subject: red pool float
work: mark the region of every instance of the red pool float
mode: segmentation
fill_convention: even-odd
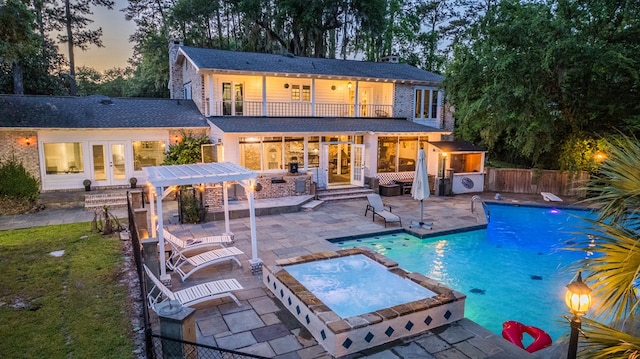
[[[543,330],[536,327],[528,326],[516,321],[507,321],[503,323],[502,337],[530,353],[532,353],[552,345],[553,342],[550,336]],[[530,335],[534,340],[526,349],[522,343],[524,333]]]

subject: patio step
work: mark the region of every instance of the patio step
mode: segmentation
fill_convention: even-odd
[[[318,200],[314,200],[304,204],[301,206],[301,210],[306,211],[311,211],[319,207],[323,204],[324,204],[324,201]]]
[[[318,200],[325,201],[335,201],[355,199],[365,198],[369,194],[375,193],[372,189],[368,188],[360,187],[354,187],[352,188],[345,188],[324,190],[318,191],[317,196]]]
[[[127,206],[127,196],[126,192],[112,192],[114,193],[91,194],[85,194],[84,210],[92,210],[97,208],[101,208],[105,206],[112,208],[119,208]]]

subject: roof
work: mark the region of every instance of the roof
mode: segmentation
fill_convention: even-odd
[[[290,74],[335,76],[349,78],[382,79],[393,81],[421,82],[434,85],[440,83],[444,80],[443,76],[411,66],[405,63],[390,63],[348,60],[300,57],[288,55],[242,52],[181,46],[181,50],[194,64],[198,69],[222,70],[242,72],[256,72],[274,74]]]
[[[316,117],[299,118],[291,117],[209,117],[208,120],[225,133],[310,133],[357,132],[398,133],[396,132],[413,133],[436,132],[449,132],[443,130],[409,121],[405,119],[391,118],[350,118]]]
[[[487,151],[471,143],[466,141],[434,141],[429,143],[445,152],[485,152]]]
[[[124,98],[112,98],[100,95],[96,95],[81,97],[69,97],[0,95],[0,127],[37,128],[184,128],[208,127],[206,121],[194,103],[190,100]]]
[[[239,165],[227,162],[221,162],[217,163],[212,163],[190,164],[161,166],[143,167],[147,182],[156,187],[166,187],[176,185],[188,185],[204,183],[218,183],[228,181],[233,181],[248,180],[257,178],[257,172],[248,169]]]

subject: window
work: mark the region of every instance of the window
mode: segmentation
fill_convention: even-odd
[[[157,166],[161,165],[163,163],[165,156],[165,147],[166,145],[164,141],[133,141],[132,143],[134,163],[134,171],[141,171],[142,167]]]
[[[53,175],[75,173],[84,173],[82,148],[81,143],[75,142],[73,143],[44,143],[45,170],[47,175]]]
[[[438,115],[438,93],[437,89],[425,88],[416,88],[414,97],[415,103],[415,109],[414,118],[419,119],[437,119]]]
[[[264,167],[265,170],[279,170],[283,169],[282,156],[282,137],[264,137],[263,139]]]
[[[310,102],[311,98],[311,86],[309,85],[304,85],[295,84],[291,85],[291,100],[294,101],[301,101]]]
[[[261,170],[261,147],[260,138],[252,137],[241,137],[239,143],[240,141],[240,165],[249,169],[256,170]]]
[[[319,167],[319,154],[320,150],[319,141],[319,136],[310,136],[308,139],[308,163],[309,161],[308,168],[315,168]]]
[[[456,173],[479,172],[482,167],[482,154],[478,153],[470,153],[466,154],[451,154],[450,159],[449,168],[453,169],[455,174]]]
[[[293,162],[298,163],[300,169],[304,167],[304,137],[285,137],[284,142],[285,160],[285,164],[288,168],[289,163]]]
[[[291,88],[291,100],[294,101],[300,101],[300,85],[292,85]]]
[[[302,88],[302,101],[307,101],[308,103],[311,99],[311,93],[310,86],[308,85],[303,85]]]
[[[415,167],[417,156],[417,152],[419,148],[419,137],[413,137],[387,136],[378,138],[378,161],[377,172],[379,173],[415,171]]]

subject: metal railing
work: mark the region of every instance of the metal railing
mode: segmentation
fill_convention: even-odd
[[[247,358],[260,359],[268,359],[267,357],[214,347],[187,341],[178,340],[154,334],[152,336],[153,347],[152,350],[152,358],[164,359],[165,358],[173,358],[216,359],[243,359]]]
[[[393,105],[388,105],[376,104],[358,105],[342,103],[337,103],[283,102],[241,101],[232,102],[230,101],[216,101],[210,115],[215,116],[257,116],[280,117],[366,117],[371,118],[388,117],[392,117],[393,113]],[[209,109],[209,102],[204,103],[208,112]]]
[[[473,205],[477,202],[480,202],[488,224],[490,221],[490,211],[489,207],[479,195],[474,195],[471,199],[471,212],[475,214],[475,206]]]

